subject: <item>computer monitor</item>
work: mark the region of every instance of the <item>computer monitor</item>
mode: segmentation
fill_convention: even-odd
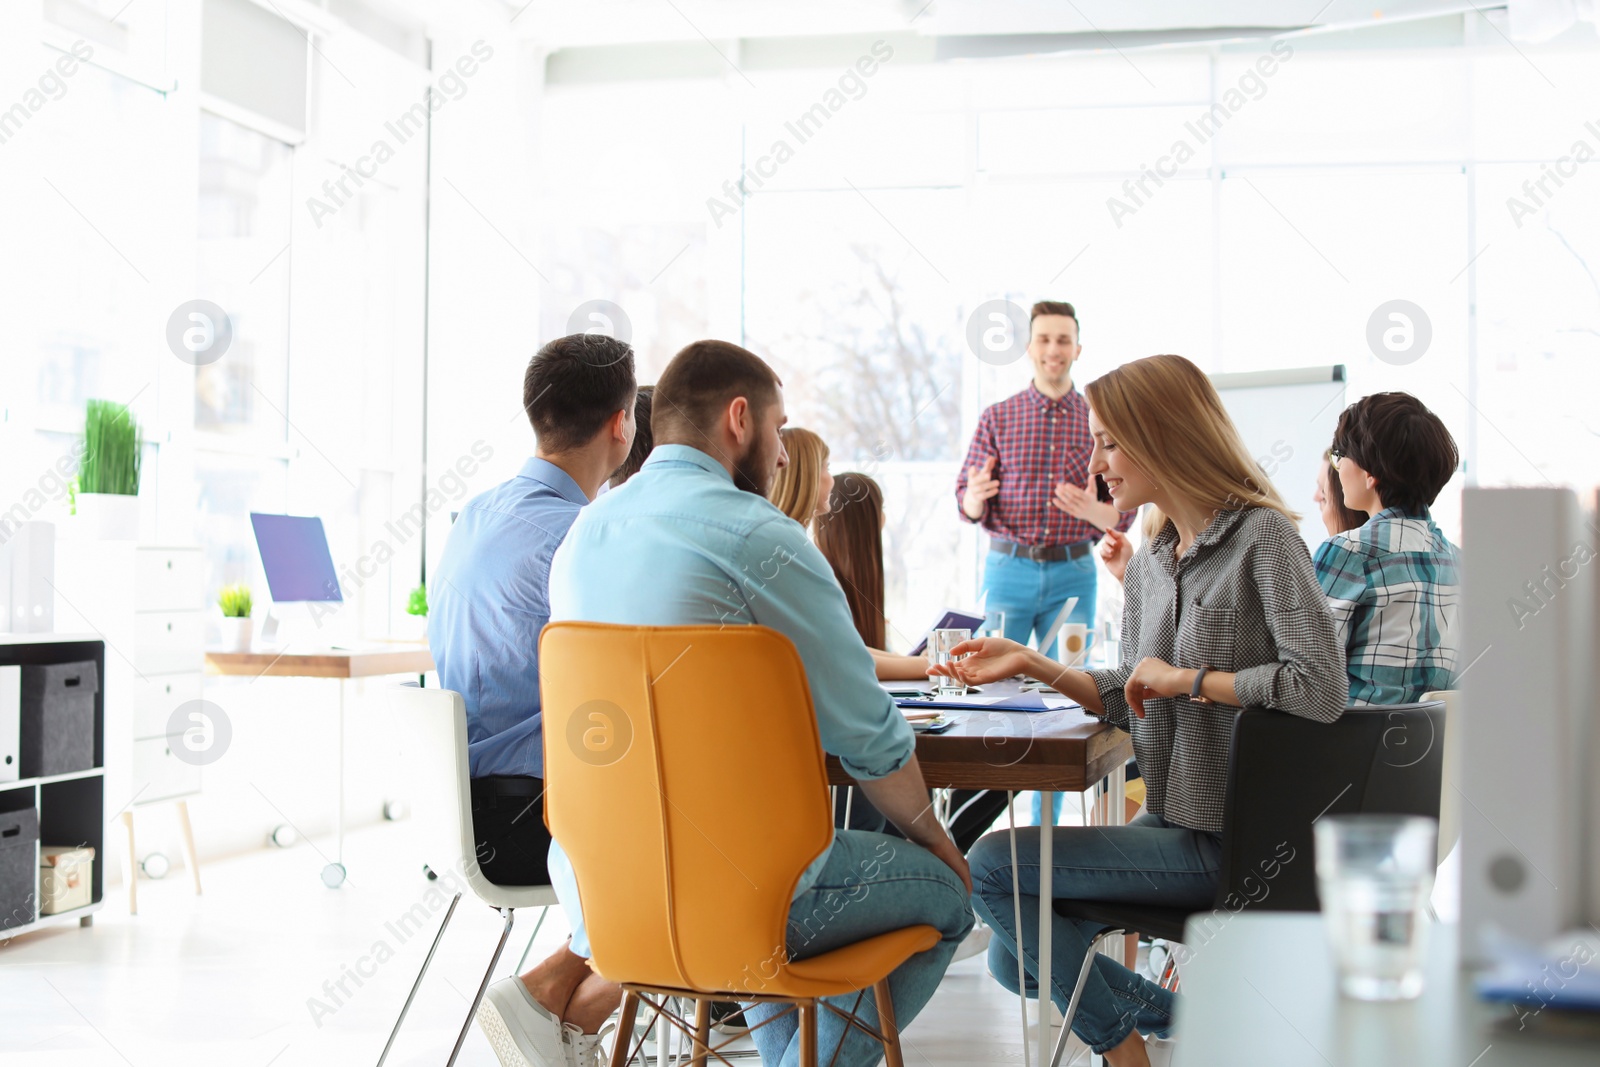
[[[276,603],[303,602],[342,602],[342,595],[321,519],[317,517],[251,513],[250,517],[272,600]]]

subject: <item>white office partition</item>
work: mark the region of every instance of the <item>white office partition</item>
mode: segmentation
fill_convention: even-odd
[[[1311,500],[1323,452],[1331,446],[1334,430],[1345,403],[1345,369],[1342,364],[1271,371],[1218,374],[1209,376],[1251,453],[1283,497],[1302,515],[1300,529],[1309,546],[1319,544],[1327,536]]]
[[[1487,962],[1483,939],[1491,929],[1540,943],[1584,921],[1587,859],[1594,846],[1585,836],[1591,771],[1587,727],[1593,717],[1595,660],[1593,530],[1583,521],[1574,491],[1555,488],[1468,488],[1463,499],[1463,642],[1461,652],[1463,759],[1460,781],[1462,824],[1461,950],[1464,963]]]

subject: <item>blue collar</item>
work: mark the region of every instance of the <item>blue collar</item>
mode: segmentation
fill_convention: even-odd
[[[570,502],[583,506],[590,502],[588,497],[571,476],[555,464],[538,457],[530,457],[519,473],[519,477],[527,478],[545,485]]]
[[[677,463],[690,465],[719,476],[731,484],[733,480],[726,467],[705,452],[692,446],[677,444],[664,444],[655,446],[647,458],[641,470],[650,468],[660,464]]]

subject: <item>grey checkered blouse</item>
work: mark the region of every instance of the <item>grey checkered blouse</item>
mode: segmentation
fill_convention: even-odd
[[[1344,709],[1347,692],[1344,656],[1326,600],[1298,530],[1285,516],[1267,507],[1220,513],[1177,562],[1173,559],[1177,535],[1171,522],[1129,561],[1119,669],[1087,671],[1099,688],[1107,721],[1131,732],[1140,771],[1147,783],[1147,810],[1191,829],[1221,832],[1233,708],[1192,703],[1186,696],[1145,701],[1145,718],[1132,716],[1123,689],[1139,659],[1151,656],[1188,670],[1204,666],[1235,673],[1235,689],[1244,707],[1276,709],[1320,722],[1336,721]]]

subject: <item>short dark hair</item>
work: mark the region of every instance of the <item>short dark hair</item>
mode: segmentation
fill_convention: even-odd
[[[573,334],[548,342],[531,358],[524,376],[523,404],[542,451],[554,453],[568,452],[589,443],[612,416],[632,403],[636,387],[634,353],[627,343],[602,334]]]
[[[1431,506],[1460,464],[1457,444],[1441,420],[1412,395],[1402,392],[1386,392],[1369,395],[1348,406],[1341,414],[1332,447],[1377,479],[1376,491],[1384,507],[1399,507],[1412,516]]]
[[[691,343],[676,354],[658,379],[652,405],[652,431],[657,444],[686,444],[697,447],[712,439],[712,427],[733,399],[743,396],[757,414],[776,402],[781,381],[769,365],[745,348],[721,340],[702,340]]]
[[[639,471],[653,447],[653,436],[651,428],[653,386],[645,385],[638,388],[635,401],[635,436],[627,459],[608,479],[610,486],[614,488],[621,485]]]
[[[1078,331],[1078,335],[1081,339],[1081,325],[1078,320],[1074,307],[1070,302],[1045,300],[1034,303],[1030,313],[1030,329],[1034,319],[1044,315],[1051,315],[1068,317],[1073,320]]]

